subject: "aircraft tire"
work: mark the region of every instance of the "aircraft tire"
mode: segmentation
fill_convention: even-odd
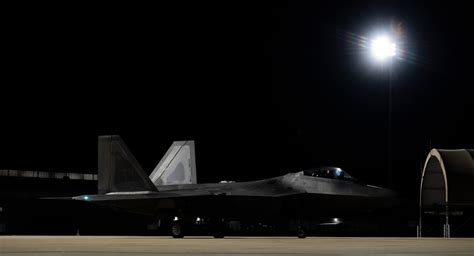
[[[217,239],[224,238],[224,233],[221,231],[216,231],[215,233],[214,231],[213,237]]]
[[[304,228],[302,227],[298,227],[297,232],[297,237],[301,239],[304,238],[306,238],[306,232]]]
[[[173,222],[173,223],[171,227],[171,233],[173,238],[182,238],[184,237],[182,225],[178,222]]]
[[[216,238],[224,238],[224,234],[226,229],[225,226],[224,220],[223,219],[219,219],[217,220],[213,220],[216,221],[212,224],[213,228],[213,237]]]

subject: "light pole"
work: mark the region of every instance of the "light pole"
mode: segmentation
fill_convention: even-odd
[[[397,55],[397,46],[395,42],[392,38],[387,35],[381,35],[374,38],[370,41],[370,51],[372,56],[375,60],[381,64],[388,64],[388,91],[388,128],[387,141],[388,139],[387,158],[388,166],[387,183],[388,187],[392,187],[392,150],[391,131],[392,115],[391,111],[392,99],[392,65],[393,57]]]

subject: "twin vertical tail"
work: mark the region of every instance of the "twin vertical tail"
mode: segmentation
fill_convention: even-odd
[[[197,184],[196,175],[195,154],[194,145],[194,141],[175,141],[149,176],[152,182],[156,185],[194,184]]]
[[[123,141],[119,135],[107,135],[105,136],[99,136],[98,147],[98,190],[99,194],[104,194],[112,192],[148,191],[158,191]]]
[[[117,192],[158,191],[156,185],[187,184],[196,184],[196,173],[194,149],[194,141],[182,141],[174,142],[149,177],[147,175],[121,138],[117,135],[108,135],[104,136],[99,136],[98,147],[98,193],[103,194]]]

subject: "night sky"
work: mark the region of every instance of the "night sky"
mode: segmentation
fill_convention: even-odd
[[[97,172],[97,135],[120,134],[147,172],[151,172],[173,140],[196,140],[198,182],[216,182],[222,180],[242,181],[270,177],[323,165],[339,166],[353,175],[374,185],[386,186],[388,126],[388,72],[368,64],[366,53],[348,35],[368,36],[373,30],[394,22],[403,28],[403,47],[414,57],[410,60],[394,60],[392,76],[392,140],[394,188],[407,193],[416,192],[422,165],[431,146],[442,148],[474,148],[473,62],[472,11],[468,3],[452,3],[371,1],[352,3],[344,1],[266,2],[217,1],[208,3],[180,2],[128,6],[114,3],[88,6],[26,5],[5,8],[6,15],[2,23],[2,74],[0,120],[0,169],[16,169]]]

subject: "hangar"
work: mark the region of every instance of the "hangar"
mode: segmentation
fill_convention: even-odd
[[[0,170],[0,234],[39,234],[46,231],[51,231],[55,229],[60,233],[66,230],[66,223],[71,223],[72,217],[69,217],[65,209],[70,209],[70,203],[63,200],[56,203],[48,202],[37,198],[53,196],[68,196],[75,192],[90,191],[94,191],[97,178],[97,174],[93,174],[80,172],[66,172],[27,170]],[[43,227],[47,223],[52,223],[56,226]]]
[[[432,149],[427,156],[422,173],[420,188],[419,206],[420,212],[418,236],[442,236],[446,237],[455,236],[468,236],[470,231],[472,233],[474,222],[473,218],[474,212],[474,149],[457,149],[453,150],[439,149]]]

